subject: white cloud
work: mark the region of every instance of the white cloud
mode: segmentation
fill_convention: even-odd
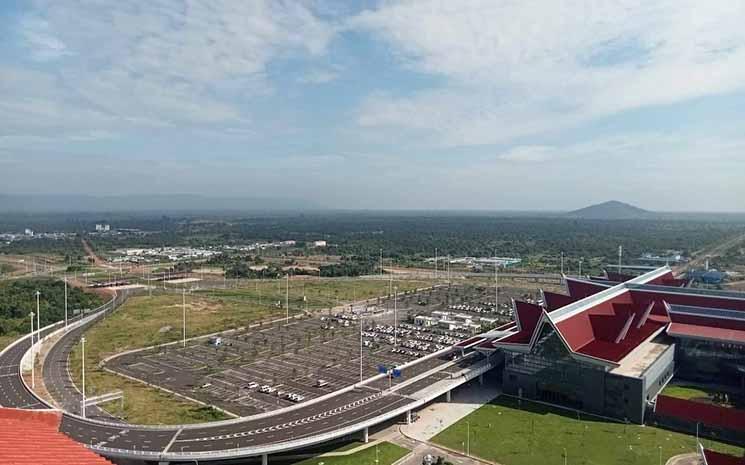
[[[71,54],[66,45],[57,37],[53,33],[48,22],[36,16],[32,15],[24,18],[20,23],[18,30],[24,40],[26,45],[30,51],[32,58],[37,61],[51,61]]]
[[[525,146],[518,146],[510,149],[498,156],[499,159],[507,161],[532,163],[548,161],[557,156],[557,152],[555,147],[535,145],[529,145]]]
[[[364,12],[348,22],[351,29],[370,31],[387,42],[403,65],[416,71],[445,78],[443,85],[407,96],[376,95],[363,103],[357,120],[362,127],[427,130],[444,145],[494,144],[517,137],[572,126],[593,118],[640,107],[678,102],[745,88],[745,28],[741,27],[745,12],[745,2],[714,0],[704,3],[693,0],[576,0],[571,2],[468,0],[408,0],[384,3],[380,8]]]
[[[36,71],[22,70],[6,61],[4,67],[19,75],[24,73],[34,76],[35,92],[18,75],[10,82],[0,83],[0,122],[6,131],[37,131],[40,127],[109,130],[122,124],[160,127],[178,124],[211,125],[223,124],[234,129],[251,121],[250,98],[272,93],[272,84],[266,74],[271,61],[295,56],[320,57],[335,31],[331,25],[318,18],[309,3],[280,0],[255,0],[244,2],[228,0],[167,0],[102,2],[95,0],[72,2],[40,0],[16,28],[33,58],[40,60],[56,60],[53,68]]]

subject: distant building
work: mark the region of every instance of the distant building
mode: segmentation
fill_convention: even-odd
[[[315,247],[320,248],[327,247],[327,241],[323,240],[317,240],[312,243],[312,246]]]
[[[109,232],[110,230],[111,229],[109,224],[96,224],[95,227],[96,232]]]
[[[708,270],[707,268],[703,270],[695,270],[689,271],[686,275],[688,279],[705,284],[714,285],[718,285],[722,283],[728,275],[723,272],[719,271],[715,269]]]
[[[24,234],[27,236],[34,236],[34,231],[31,229],[27,228],[24,230]]]

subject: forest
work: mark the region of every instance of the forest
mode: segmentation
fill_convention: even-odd
[[[16,280],[0,282],[0,336],[27,333],[30,329],[29,313],[36,312],[36,291],[40,292],[39,304],[40,312],[40,323],[42,327],[57,321],[64,319],[64,283],[59,280],[47,278]],[[69,285],[68,290],[68,313],[71,317],[76,310],[94,309],[104,303],[102,298],[94,294],[84,292]]]

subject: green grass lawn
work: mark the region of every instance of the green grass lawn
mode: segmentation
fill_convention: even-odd
[[[389,288],[389,281],[365,279],[327,278],[306,278],[291,279],[289,283],[289,301],[291,313],[295,313],[305,309],[316,310],[352,302],[387,295]],[[202,290],[196,294],[218,298],[228,301],[245,303],[247,302],[264,305],[279,303],[284,310],[287,283],[283,278],[273,280],[245,280],[230,283],[238,288]],[[400,292],[431,286],[431,282],[403,280],[393,282]]]
[[[13,342],[23,336],[19,334],[6,334],[8,335],[4,335],[0,336],[0,352]]]
[[[409,453],[409,449],[388,442],[384,442],[347,456],[329,457],[316,457],[298,462],[294,465],[376,465],[376,456],[378,460],[377,465],[389,465],[395,462]]]
[[[598,418],[582,415],[578,421],[575,413],[523,401],[520,409],[515,399],[503,396],[487,404],[433,438],[434,442],[459,451],[465,450],[467,430],[470,430],[470,451],[472,455],[507,465],[564,465],[564,449],[567,454],[567,465],[658,465],[661,456],[663,465],[669,457],[683,453],[694,452],[696,448],[694,437],[647,426],[629,425],[607,422]],[[741,448],[703,439],[705,447],[731,454],[742,454]]]
[[[673,384],[666,386],[662,393],[664,395],[677,398],[688,400],[698,398],[709,398],[709,392],[696,387],[681,385],[671,385]]]

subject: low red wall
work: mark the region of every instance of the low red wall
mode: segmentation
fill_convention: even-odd
[[[706,457],[706,461],[707,465],[745,465],[745,458],[741,458],[712,451],[707,449],[704,453]]]
[[[736,409],[723,407],[660,395],[658,397],[655,411],[656,415],[671,417],[694,423],[699,422],[705,425],[723,428],[738,431],[745,432],[745,411]]]

